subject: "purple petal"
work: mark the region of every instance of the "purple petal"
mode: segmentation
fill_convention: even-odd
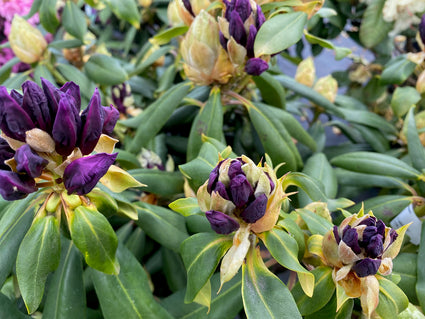
[[[73,151],[76,146],[77,142],[79,129],[81,125],[81,120],[79,116],[75,114],[76,108],[74,99],[68,95],[64,93],[62,93],[55,121],[53,126],[52,135],[54,140],[56,144],[56,150],[60,155],[67,156]]]
[[[235,41],[243,46],[247,45],[246,44],[247,38],[245,28],[242,20],[238,12],[234,11],[231,14],[231,18],[229,22],[229,35],[233,37]]]
[[[129,96],[129,95],[126,89],[126,85],[124,84],[118,84],[120,85],[115,85],[111,87],[112,96],[112,100],[114,105],[119,111],[121,113],[125,114],[126,112],[126,108],[124,104],[125,97]],[[117,93],[118,90],[118,95]]]
[[[336,226],[334,226],[333,229],[334,236],[336,240],[337,244],[339,244],[341,240],[341,239],[338,232],[338,227]]]
[[[220,30],[219,33],[219,40],[221,45],[227,53],[227,43],[228,39],[226,39],[224,35]]]
[[[423,44],[425,44],[425,14],[423,14],[421,20],[421,22],[420,22],[418,27],[420,36]]]
[[[60,91],[51,83],[47,80],[43,78],[41,78],[42,88],[46,97],[47,101],[51,114],[52,117],[54,118],[57,112],[60,98]]]
[[[43,169],[49,162],[45,159],[44,159],[34,152],[28,144],[26,144],[18,148],[14,157],[17,165],[16,168],[17,172],[27,173],[30,177],[35,178],[41,175]]]
[[[364,229],[362,237],[363,235],[363,237],[360,243],[360,244],[362,247],[366,247],[371,239],[371,238],[377,234],[377,227],[373,226],[368,226]]]
[[[80,140],[80,145],[79,147],[83,155],[86,155],[91,153],[95,147],[102,133],[103,125],[103,112],[101,104],[100,95],[97,88],[96,88],[94,93],[87,108],[83,112],[81,116],[82,124],[82,130]]]
[[[221,234],[229,234],[235,231],[240,227],[238,222],[237,221],[221,212],[212,210],[206,212],[206,217],[210,223],[212,228],[216,233]]]
[[[241,168],[242,165],[240,161],[236,160],[232,160],[230,166],[229,164],[228,175],[230,179],[232,179],[236,177],[238,175],[244,174]]]
[[[358,276],[359,277],[365,277],[371,275],[375,275],[380,267],[381,261],[380,259],[374,259],[366,258],[362,260],[357,262],[352,268],[353,272],[354,270]]]
[[[251,58],[250,60],[249,58],[245,66],[245,72],[251,75],[259,76],[257,75],[259,75],[268,69],[268,63],[263,60],[260,58]]]
[[[266,211],[268,198],[265,194],[260,194],[254,201],[250,203],[244,211],[240,215],[243,220],[248,223],[254,223],[258,220],[263,217]]]
[[[195,17],[195,13],[194,15],[192,8],[190,1],[191,0],[182,0],[184,5],[184,6],[190,14],[194,17]]]
[[[30,193],[34,192],[38,189],[35,186],[35,181],[27,175],[23,175],[10,171],[0,170],[0,193],[4,199],[9,201],[21,199],[25,197]]]
[[[223,198],[227,200],[231,200],[230,199],[225,186],[222,182],[218,181],[215,186],[214,190],[212,191],[218,192],[219,195]]]
[[[208,193],[211,194],[212,191],[216,184],[218,180],[219,172],[220,167],[223,162],[224,161],[220,161],[216,166],[211,172],[209,176],[207,188]]]
[[[371,238],[366,248],[366,255],[372,258],[377,258],[377,257],[382,255],[383,251],[383,235],[382,237],[379,233]]]
[[[13,138],[20,141],[25,141],[25,132],[34,128],[35,126],[33,122],[29,116],[25,111],[8,93],[5,87],[1,86],[0,89],[0,128],[3,133],[9,137]]]
[[[241,207],[248,203],[250,196],[254,193],[252,187],[248,181],[245,175],[240,174],[230,180],[230,184],[229,185],[232,201],[237,207]]]
[[[398,236],[397,232],[393,229],[391,229],[390,232],[390,244],[391,244],[396,240]]]
[[[251,5],[249,0],[231,0],[236,2],[235,3],[234,11],[236,11],[239,15],[243,22],[248,19],[252,11]]]
[[[30,116],[34,122],[37,127],[47,132],[51,130],[52,122],[50,111],[47,101],[47,99],[42,89],[34,82],[30,81],[26,81],[22,86],[23,92],[24,93],[23,98],[22,107]]]
[[[20,105],[22,105],[23,101],[23,95],[19,93],[19,92],[14,89],[12,91],[11,89],[10,96]]]
[[[373,216],[371,216],[365,219],[360,223],[358,224],[361,225],[372,226],[376,226],[376,218]]]
[[[228,1],[226,0],[225,3],[226,7],[225,16],[226,20],[230,21],[231,17],[231,13],[233,12],[235,5],[236,1]]]
[[[257,30],[255,26],[254,25],[250,25],[249,30],[249,32],[246,46],[248,59],[249,58],[254,58],[254,43],[257,32]]]
[[[348,226],[344,229],[342,239],[352,250],[355,254],[359,254],[361,251],[361,249],[358,242],[358,234],[355,228],[350,228],[352,227]]]
[[[103,121],[103,124],[102,133],[108,135],[112,134],[114,128],[119,118],[119,112],[114,106],[110,105],[109,107],[103,107],[102,105],[104,123]]]
[[[272,193],[275,187],[275,185],[273,181],[267,172],[264,173],[267,175],[267,176],[269,180],[270,184],[270,193]]]
[[[7,141],[0,137],[0,169],[3,170],[10,170],[10,167],[7,165],[3,162],[13,157],[15,152],[13,150],[9,145],[7,142]]]
[[[382,220],[378,220],[376,223],[377,231],[377,233],[383,236],[384,238],[385,236],[385,227],[386,229],[384,222]]]
[[[78,85],[71,81],[72,82],[66,82],[60,89],[61,92],[66,93],[67,93],[74,98],[78,112],[78,114],[81,108],[81,102],[80,89]]]
[[[262,12],[261,8],[257,3],[257,9],[256,24],[257,30],[259,29],[266,20],[266,19],[263,12]]]
[[[77,159],[70,163],[66,168],[64,172],[64,184],[69,194],[75,193],[79,195],[83,195],[89,193],[96,185],[101,178],[105,175],[109,168],[114,162],[118,154],[118,153],[111,154],[103,153],[99,153],[97,154]]]

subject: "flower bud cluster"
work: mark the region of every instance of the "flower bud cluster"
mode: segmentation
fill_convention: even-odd
[[[197,195],[199,204],[201,208],[205,212],[213,230],[220,234],[229,234],[239,229],[241,225],[251,224],[250,229],[257,233],[269,230],[273,227],[277,220],[283,198],[283,191],[281,185],[281,181],[277,179],[273,170],[266,163],[263,167],[255,165],[249,158],[243,156],[236,159],[227,159],[220,162],[212,171],[209,178],[205,183],[198,191]]]
[[[0,87],[0,128],[2,132],[2,138],[0,142],[0,178],[4,181],[0,185],[0,194],[7,200],[16,200],[21,198],[43,186],[51,186],[55,191],[65,189],[70,193],[76,193],[82,195],[89,193],[114,162],[117,155],[100,152],[90,155],[103,135],[111,134],[119,115],[118,110],[112,106],[106,107],[102,106],[99,91],[96,89],[86,109],[80,113],[81,101],[79,86],[72,82],[67,82],[59,89],[46,80],[42,78],[42,89],[36,83],[28,81],[22,85],[22,94],[13,89],[9,94],[5,87]]]

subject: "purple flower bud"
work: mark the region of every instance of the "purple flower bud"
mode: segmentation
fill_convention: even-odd
[[[243,220],[248,223],[254,223],[258,220],[263,217],[266,211],[268,198],[265,194],[260,194],[255,200],[250,203],[244,211],[240,215]]]
[[[366,248],[366,255],[372,258],[376,258],[382,255],[383,251],[383,235],[382,237],[379,233],[371,238]]]
[[[425,14],[423,14],[421,20],[421,22],[420,22],[418,27],[420,36],[423,44],[425,45]]]
[[[249,31],[246,47],[247,53],[248,58],[254,58],[254,43],[257,32],[257,30],[255,26],[250,24]]]
[[[100,95],[97,88],[96,88],[94,93],[87,108],[83,112],[81,116],[82,124],[82,130],[80,140],[80,145],[79,147],[83,155],[86,155],[91,153],[95,147],[102,133],[103,123],[103,112],[100,99]]]
[[[268,63],[263,60],[260,58],[251,58],[250,60],[249,58],[245,66],[245,72],[251,75],[255,75],[257,76],[259,75],[268,69]]]
[[[216,233],[221,234],[229,234],[235,231],[240,227],[238,222],[237,221],[221,212],[212,210],[206,212],[206,217],[210,223],[212,228]]]
[[[60,98],[60,91],[51,83],[45,79],[41,77],[42,88],[46,97],[47,101],[52,117],[54,118],[57,112]]]
[[[383,236],[384,238],[385,236],[385,227],[386,229],[384,222],[382,220],[378,220],[376,223],[377,231],[377,233]]]
[[[236,160],[232,160],[229,166],[228,173],[229,178],[232,179],[236,177],[237,175],[244,174],[241,168],[242,165],[240,161]]]
[[[381,261],[380,259],[374,259],[366,258],[356,262],[356,263],[352,268],[353,272],[354,270],[358,276],[359,277],[365,277],[371,275],[375,275],[380,267]]]
[[[363,233],[363,237],[361,241],[360,242],[360,246],[365,247],[368,245],[372,237],[376,235],[377,233],[377,227],[373,226],[368,226],[364,229]]]
[[[232,36],[236,42],[244,46],[246,45],[247,38],[245,28],[242,20],[238,12],[234,11],[231,14],[231,18],[229,21],[229,32],[230,36]]]
[[[222,182],[218,181],[215,186],[214,191],[218,193],[221,197],[227,200],[230,200],[225,186]]]
[[[75,105],[79,114],[79,112],[81,108],[81,102],[80,89],[78,85],[71,81],[64,84],[60,89],[61,92],[66,93],[67,93],[74,98],[75,102]]]
[[[185,7],[190,14],[194,17],[195,17],[195,13],[194,15],[192,8],[190,1],[191,0],[183,0],[184,7]]]
[[[99,153],[97,154],[77,159],[70,163],[66,168],[64,172],[64,184],[69,194],[75,193],[79,195],[83,195],[89,193],[96,185],[101,178],[105,175],[109,168],[114,162],[118,154],[118,153],[111,154],[103,153]]]
[[[43,169],[49,162],[45,159],[44,159],[34,152],[28,144],[26,144],[18,148],[14,157],[17,165],[16,168],[17,171],[23,173],[27,173],[30,177],[35,178],[41,175]]]
[[[4,199],[10,201],[17,200],[21,199],[25,197],[30,193],[34,192],[38,189],[35,186],[35,181],[27,175],[23,175],[10,171],[0,170],[0,193]]]
[[[79,132],[81,125],[81,120],[76,109],[75,101],[72,97],[65,93],[62,93],[55,121],[53,125],[52,136],[56,144],[56,150],[60,155],[67,156],[73,151],[76,146]]]
[[[219,172],[220,167],[223,162],[224,161],[220,161],[216,166],[211,172],[209,176],[207,188],[208,193],[211,194],[212,191],[216,184],[218,180]]]
[[[20,105],[22,105],[23,101],[23,97],[19,92],[14,89],[12,91],[11,89],[10,96]]]
[[[365,219],[361,222],[360,221],[359,225],[374,226],[376,225],[376,218],[373,216],[369,216],[369,217]]]
[[[51,130],[52,122],[51,116],[49,108],[46,97],[42,89],[34,82],[30,81],[26,81],[22,86],[23,91],[24,95],[23,94],[22,108],[29,114],[31,118],[34,122],[37,127],[47,132]]]
[[[232,0],[232,2],[235,1],[234,11],[236,11],[239,15],[243,22],[248,19],[252,11],[251,5],[249,0]]]
[[[231,17],[231,13],[233,12],[235,5],[236,1],[232,1],[224,0],[224,2],[226,6],[225,16],[226,20],[230,21]]]
[[[390,244],[391,244],[396,240],[398,236],[397,232],[393,229],[391,229],[390,232]]]
[[[110,105],[109,107],[103,107],[102,105],[103,115],[103,124],[102,133],[108,135],[112,134],[114,128],[119,118],[119,112],[114,106]]]
[[[261,8],[257,3],[257,8],[256,23],[257,31],[260,28],[265,21],[266,19],[263,12],[262,12]]]
[[[112,100],[114,105],[119,111],[121,113],[125,114],[126,112],[126,106],[124,105],[124,101],[126,97],[131,96],[131,93],[127,91],[127,86],[123,83],[121,84],[112,86],[111,90],[112,94]]]
[[[361,253],[361,249],[358,242],[358,234],[355,228],[350,228],[352,227],[348,226],[344,229],[342,239],[352,250],[355,254],[357,254]]]
[[[237,207],[241,207],[248,203],[250,197],[254,192],[252,187],[248,181],[245,175],[240,174],[230,180],[230,185],[229,185],[232,201]]]
[[[219,33],[219,39],[220,43],[222,46],[226,51],[227,53],[227,43],[228,39],[226,39],[224,35],[220,30]]]
[[[341,239],[338,232],[338,227],[336,226],[333,227],[333,232],[335,239],[338,245],[340,243]]]
[[[269,174],[270,173],[265,172],[265,173],[267,176],[270,182],[270,193],[272,193],[275,187],[275,185]]]
[[[0,89],[0,128],[3,133],[12,138],[21,141],[25,141],[25,132],[34,128],[35,126],[33,122],[29,116],[25,111],[8,93],[5,87],[1,86]]]
[[[7,141],[0,137],[0,169],[3,170],[10,170],[10,167],[3,162],[13,157],[14,156],[14,152],[7,142]]]

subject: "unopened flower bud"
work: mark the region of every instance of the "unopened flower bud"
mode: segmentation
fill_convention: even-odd
[[[37,154],[32,150],[28,144],[25,144],[17,150],[14,157],[17,164],[16,168],[18,172],[27,173],[30,177],[34,178],[40,176],[44,167],[47,165],[48,161],[44,159]]]
[[[337,94],[338,88],[338,84],[336,80],[330,75],[327,76],[319,79],[316,83],[314,87],[314,90],[319,93],[323,96],[328,100],[332,102],[334,102]]]
[[[298,82],[309,87],[312,87],[314,83],[316,74],[313,60],[310,56],[304,60],[300,62],[297,68],[295,79]]]
[[[224,214],[224,213],[217,211],[212,210],[206,212],[206,217],[210,223],[212,228],[216,233],[221,234],[229,234],[235,231],[240,227],[238,222],[234,219],[229,216]]]
[[[416,84],[416,90],[421,94],[425,93],[425,70],[419,74]]]
[[[21,17],[17,15],[15,15],[12,21],[11,27],[11,31],[9,35],[9,39],[10,45],[14,53],[22,62],[29,63],[33,63],[39,61],[43,55],[47,47],[47,43],[40,31],[34,27]]]
[[[419,34],[423,45],[425,45],[425,14],[423,14],[421,18],[421,21],[418,26]]]
[[[35,180],[26,175],[22,175],[11,171],[0,170],[0,178],[1,182],[0,187],[0,193],[4,199],[10,201],[17,200],[21,199],[25,197],[30,193],[34,192],[38,189],[35,186]]]

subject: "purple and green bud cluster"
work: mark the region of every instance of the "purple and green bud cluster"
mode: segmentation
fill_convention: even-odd
[[[0,87],[0,128],[2,133],[0,141],[0,177],[3,182],[0,185],[0,194],[7,200],[17,200],[38,189],[38,185],[50,185],[56,190],[64,187],[69,193],[86,194],[91,191],[113,163],[117,155],[100,152],[93,155],[88,155],[93,152],[102,134],[111,134],[120,114],[113,106],[105,107],[101,105],[100,93],[96,89],[87,107],[81,112],[81,100],[79,86],[72,82],[67,82],[59,89],[46,80],[42,79],[42,88],[32,81],[25,82],[22,86],[23,95],[14,89],[9,94],[5,87]]]
[[[425,14],[423,14],[421,18],[421,22],[420,22],[418,27],[419,31],[419,34],[422,42],[425,46]]]
[[[280,181],[277,180],[273,170],[268,167],[266,163],[264,167],[256,166],[251,160],[244,156],[236,159],[227,159],[220,162],[211,172],[209,178],[206,182],[198,191],[198,200],[201,208],[205,213],[214,231],[220,234],[229,234],[239,229],[241,223],[248,224],[252,224],[252,230],[258,232],[266,231],[264,228],[272,228],[277,220],[276,209],[280,210],[280,206],[282,194]]]
[[[254,43],[258,31],[266,19],[259,5],[249,0],[231,0],[233,1],[224,0],[225,8],[226,6],[224,17],[225,21],[219,19],[220,33],[220,42],[224,49],[229,52],[233,51],[232,45],[230,40],[232,39],[239,45],[246,49],[246,56],[248,59],[245,65],[245,72],[251,75],[259,75],[268,69],[268,63],[260,58],[254,56]]]

